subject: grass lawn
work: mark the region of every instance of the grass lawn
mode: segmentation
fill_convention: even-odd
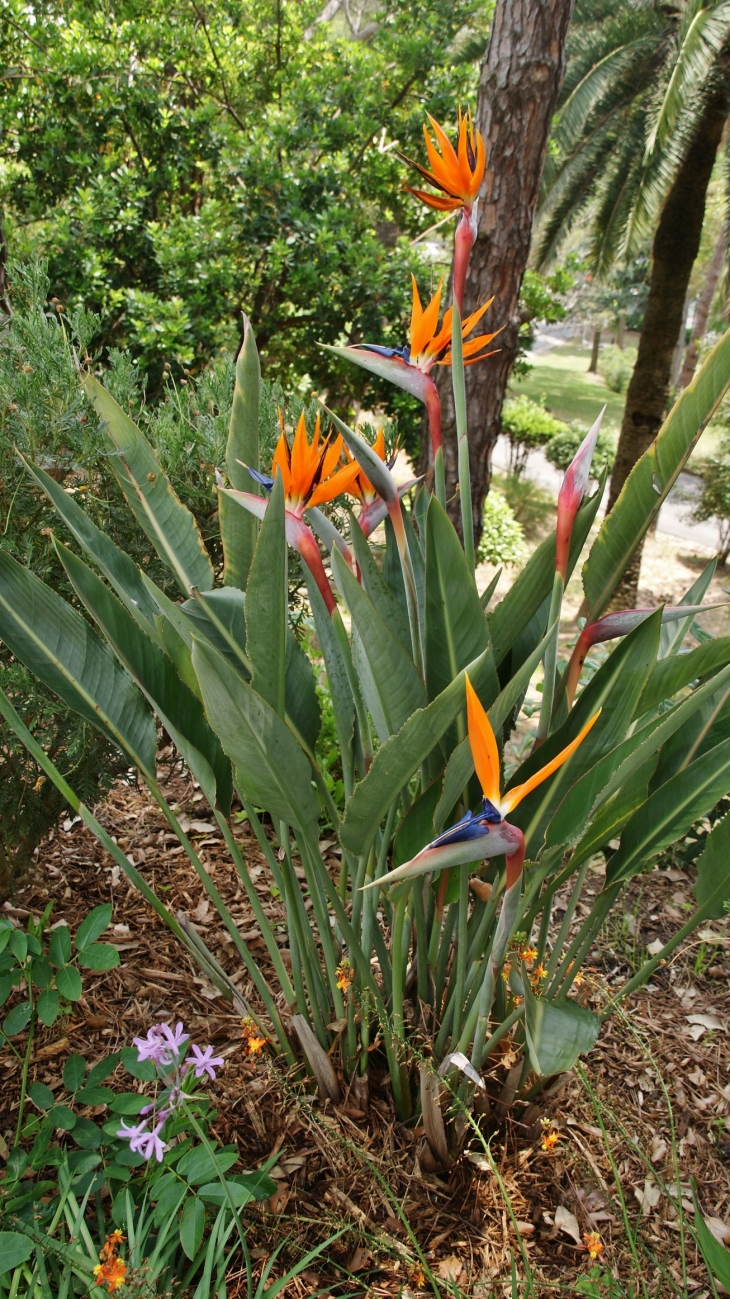
[[[590,350],[572,342],[561,344],[549,351],[531,358],[532,370],[524,379],[513,380],[509,386],[514,395],[524,394],[536,401],[541,402],[558,418],[567,422],[576,421],[588,427],[592,424],[604,403],[608,406],[603,427],[618,431],[622,418],[625,395],[610,391],[601,376],[588,373]]]

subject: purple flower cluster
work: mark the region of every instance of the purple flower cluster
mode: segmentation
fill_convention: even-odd
[[[131,1152],[142,1154],[147,1161],[153,1157],[160,1163],[167,1148],[160,1134],[169,1116],[185,1102],[185,1095],[182,1084],[185,1071],[192,1066],[196,1079],[207,1077],[214,1081],[217,1070],[225,1064],[224,1058],[213,1055],[213,1047],[209,1045],[203,1050],[193,1043],[190,1047],[191,1054],[185,1058],[184,1044],[189,1042],[189,1035],[183,1031],[183,1024],[179,1021],[174,1028],[165,1023],[151,1026],[145,1038],[135,1037],[132,1041],[137,1048],[138,1062],[150,1060],[156,1065],[165,1084],[165,1089],[158,1102],[143,1106],[140,1116],[151,1116],[152,1128],[147,1117],[136,1126],[128,1126],[124,1121],[116,1136],[129,1140]]]

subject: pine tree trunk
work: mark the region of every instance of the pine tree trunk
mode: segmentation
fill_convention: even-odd
[[[726,93],[721,89],[710,96],[663,207],[653,244],[649,292],[636,363],[629,386],[611,482],[608,509],[612,508],[632,468],[654,439],[667,413],[672,362],[682,319],[690,276],[699,248],[707,190],[728,111]],[[636,604],[642,545],[632,558],[614,594],[612,608],[631,608]]]
[[[597,370],[600,344],[601,338],[601,328],[595,327],[593,333],[592,348],[590,362],[588,369],[588,373],[596,374]]]
[[[692,379],[698,360],[699,345],[705,333],[715,293],[724,262],[727,246],[727,228],[724,223],[719,233],[707,271],[704,283],[696,304],[692,331],[678,383],[680,389],[685,388]]]
[[[491,453],[500,431],[501,406],[517,349],[519,324],[519,294],[529,252],[532,230],[551,122],[564,76],[566,37],[574,0],[497,0],[489,41],[481,72],[475,121],[485,140],[487,162],[477,237],[471,256],[464,303],[465,315],[492,294],[495,300],[481,326],[488,329],[503,328],[496,341],[500,353],[465,370],[473,511],[476,537],[480,536],[483,505],[491,477]],[[450,372],[442,369],[438,381],[442,404],[447,499],[451,499],[450,514],[456,526],[460,528],[456,439]]]

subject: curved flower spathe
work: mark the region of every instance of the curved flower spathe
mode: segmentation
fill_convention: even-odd
[[[421,874],[505,854],[507,869],[506,888],[511,888],[520,877],[524,859],[524,838],[520,829],[512,825],[505,819],[525,797],[563,765],[580,745],[600,715],[600,709],[593,715],[573,741],[523,783],[502,794],[500,790],[500,768],[497,741],[486,713],[467,675],[465,681],[469,740],[476,773],[481,785],[483,796],[481,809],[475,813],[469,812],[448,830],[438,836],[411,860],[374,883],[392,883]]]
[[[445,310],[440,329],[438,325],[443,287],[443,278],[425,308],[422,304],[416,282],[412,275],[412,309],[408,344],[399,349],[372,344],[341,346],[322,345],[336,354],[354,362],[368,371],[388,380],[421,400],[426,407],[434,457],[441,444],[441,411],[438,391],[430,373],[435,365],[451,365],[452,307]],[[491,298],[462,322],[463,353],[465,364],[473,364],[493,353],[482,350],[491,343],[498,331],[468,339],[469,335],[493,302]]]
[[[565,473],[558,497],[556,535],[556,570],[566,582],[570,548],[575,517],[584,499],[588,485],[592,459],[606,406],[604,406],[593,425],[584,439]]]
[[[285,500],[285,525],[287,540],[299,553],[311,571],[330,614],[334,613],[336,602],[325,573],[318,544],[313,533],[304,521],[305,511],[323,504],[348,491],[357,477],[358,465],[340,466],[343,445],[342,437],[321,440],[320,419],[318,414],[312,441],[308,439],[305,420],[303,412],[299,419],[293,443],[290,448],[283,428],[273,456],[271,477],[247,467],[252,478],[269,490],[273,489],[276,473],[281,476]],[[266,500],[251,493],[223,487],[219,483],[219,488],[260,519],[264,519],[268,504]]]
[[[459,109],[457,143],[455,148],[438,122],[428,115],[437,143],[432,141],[427,128],[423,128],[430,170],[401,153],[400,157],[429,184],[439,191],[436,195],[406,185],[408,191],[431,208],[445,212],[461,210],[462,216],[456,230],[453,275],[453,293],[461,314],[463,310],[463,298],[469,257],[477,232],[477,197],[485,174],[486,154],[483,137],[474,127],[470,113],[463,114]]]
[[[374,486],[361,466],[358,466],[358,473],[352,485],[348,490],[350,495],[357,499],[362,506],[357,521],[363,533],[367,538],[385,518],[387,513],[387,505]],[[372,451],[391,471],[395,460],[395,454],[389,461],[386,457],[385,438],[383,429],[380,429],[372,446]],[[409,491],[420,479],[414,478],[398,486],[397,491],[400,499]],[[345,452],[349,459],[355,462],[348,448]]]

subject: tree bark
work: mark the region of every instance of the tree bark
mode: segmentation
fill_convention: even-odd
[[[590,362],[588,369],[588,373],[597,374],[597,368],[602,330],[597,327],[593,330],[592,348]]]
[[[495,300],[482,324],[487,330],[503,329],[495,343],[500,353],[465,370],[473,512],[476,539],[481,533],[482,509],[491,478],[491,453],[500,431],[501,406],[517,349],[519,324],[519,294],[530,248],[531,235],[551,123],[565,71],[565,43],[574,0],[497,0],[488,47],[482,64],[475,121],[484,138],[487,158],[484,190],[480,201],[478,232],[471,256],[465,295],[464,314],[474,311],[480,302],[493,295]],[[442,405],[446,484],[452,520],[460,528],[456,437],[450,372],[443,369],[437,378]]]
[[[695,132],[663,206],[653,244],[649,292],[635,367],[629,384],[616,457],[611,480],[608,509],[612,508],[632,468],[654,439],[667,413],[672,362],[685,306],[688,283],[699,248],[707,190],[728,111],[727,97],[723,87],[709,95]],[[642,545],[635,552],[613,596],[612,608],[630,608],[636,604]]]
[[[699,345],[705,333],[713,300],[725,258],[727,243],[727,226],[723,224],[717,239],[702,288],[696,304],[692,331],[685,355],[684,362],[678,383],[679,389],[684,389],[692,379],[698,360]]]

